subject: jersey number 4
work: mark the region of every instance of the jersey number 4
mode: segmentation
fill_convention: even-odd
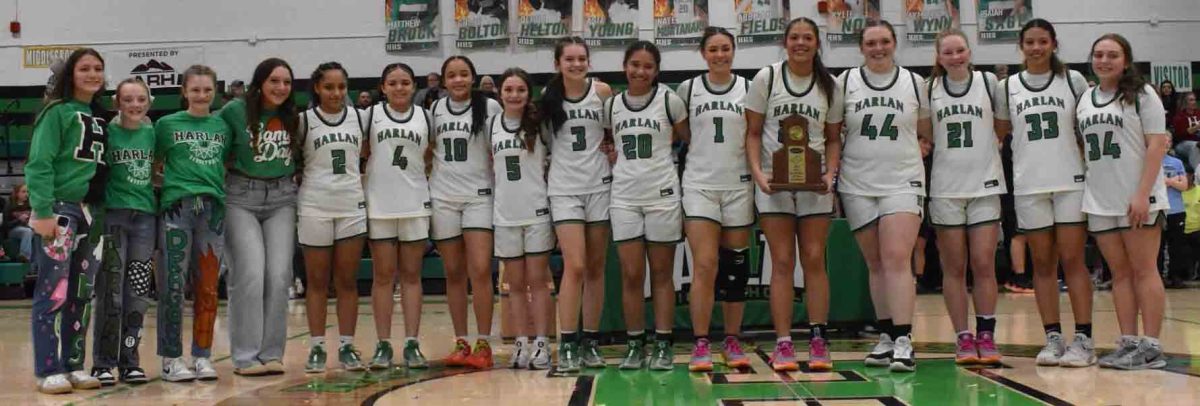
[[[622,135],[621,138],[623,154],[626,160],[643,159],[651,158],[652,154],[652,138],[651,134],[639,134],[635,135]]]
[[[1087,153],[1089,161],[1098,161],[1104,156],[1110,156],[1114,159],[1119,159],[1121,154],[1121,149],[1119,144],[1113,142],[1112,138],[1114,134],[1111,130],[1104,134],[1103,144],[1101,144],[1099,134],[1085,134],[1085,140],[1088,145],[1088,151]]]
[[[393,156],[393,160],[392,165],[397,166],[402,170],[406,170],[408,166],[408,161],[407,157],[403,156],[404,145],[400,145],[395,148]]]
[[[875,140],[879,137],[885,137],[894,140],[898,140],[898,128],[892,124],[896,114],[890,114],[886,115],[882,124],[882,129],[872,124],[873,114],[866,114],[863,118],[862,127],[860,135],[868,137],[869,140]]]

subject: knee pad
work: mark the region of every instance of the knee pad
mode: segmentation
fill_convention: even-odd
[[[715,297],[717,301],[728,302],[745,302],[749,271],[748,248],[738,251],[724,248],[720,248],[719,253],[717,278],[715,283],[716,291]]]

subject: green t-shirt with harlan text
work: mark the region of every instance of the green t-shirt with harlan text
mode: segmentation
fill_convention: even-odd
[[[52,208],[56,201],[77,203],[82,202],[88,193],[91,181],[96,174],[97,165],[103,162],[107,130],[106,119],[95,117],[89,105],[76,100],[55,102],[42,111],[36,120],[29,153],[25,167],[25,181],[28,186],[29,200],[34,218],[48,218],[53,216]]]
[[[292,175],[295,170],[291,147],[292,137],[285,128],[276,111],[263,111],[258,123],[259,133],[256,146],[251,143],[251,129],[247,123],[246,105],[242,99],[234,99],[225,105],[217,114],[230,126],[234,134],[231,145],[233,158],[233,168],[238,172],[251,177],[269,179]]]
[[[108,126],[109,136],[105,159],[109,166],[109,177],[107,182],[105,204],[107,209],[128,209],[151,213],[156,213],[155,195],[151,181],[154,158],[155,136],[154,127],[148,124],[143,124],[132,130],[123,127],[115,121]]]
[[[224,159],[228,151],[231,135],[230,127],[220,118],[214,115],[196,117],[184,110],[160,118],[154,127],[156,135],[155,158],[164,162],[164,177],[160,202],[160,211],[166,210],[182,198],[189,196],[207,195],[223,200],[225,196],[224,189],[225,166]]]

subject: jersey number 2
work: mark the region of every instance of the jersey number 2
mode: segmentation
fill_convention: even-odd
[[[332,161],[332,165],[333,173],[338,175],[342,174],[346,174],[346,151],[340,149],[330,150]]]

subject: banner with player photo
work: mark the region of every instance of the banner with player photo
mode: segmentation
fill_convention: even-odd
[[[589,46],[624,46],[638,39],[638,0],[584,0],[584,34],[583,38]]]
[[[788,20],[790,0],[735,0],[734,5],[736,14],[738,18],[739,29],[737,38],[738,44],[776,44],[781,42]]]
[[[861,31],[869,20],[877,20],[881,19],[880,8],[880,0],[830,0],[827,24],[827,40],[832,45],[857,45],[861,35]]]
[[[960,0],[906,0],[905,13],[907,29],[906,37],[909,42],[918,43],[929,43],[935,41],[939,32],[952,28],[956,29],[960,28]]]
[[[1034,17],[1033,10],[1033,0],[977,0],[978,5],[977,12],[979,39],[990,41],[1015,41],[1019,36],[1019,32],[1022,26]]]
[[[573,10],[573,0],[518,0],[518,27],[517,45],[526,46],[553,46],[559,38],[570,35]]]
[[[109,88],[113,88],[122,80],[128,77],[135,77],[141,80],[151,88],[177,88],[182,85],[182,73],[190,66],[204,63],[204,47],[165,47],[163,48],[144,48],[108,51],[102,53],[105,60],[105,68]]]
[[[437,0],[384,0],[385,6],[385,21],[388,33],[385,49],[389,52],[415,51],[436,49],[439,45],[441,31]]]
[[[507,0],[455,0],[454,20],[457,27],[458,37],[456,41],[456,47],[460,49],[473,49],[495,47],[504,47],[508,45],[508,21],[509,17]]]
[[[656,34],[655,45],[667,47],[682,46],[688,47],[698,45],[704,30],[708,25],[708,0],[654,0],[654,21]]]

